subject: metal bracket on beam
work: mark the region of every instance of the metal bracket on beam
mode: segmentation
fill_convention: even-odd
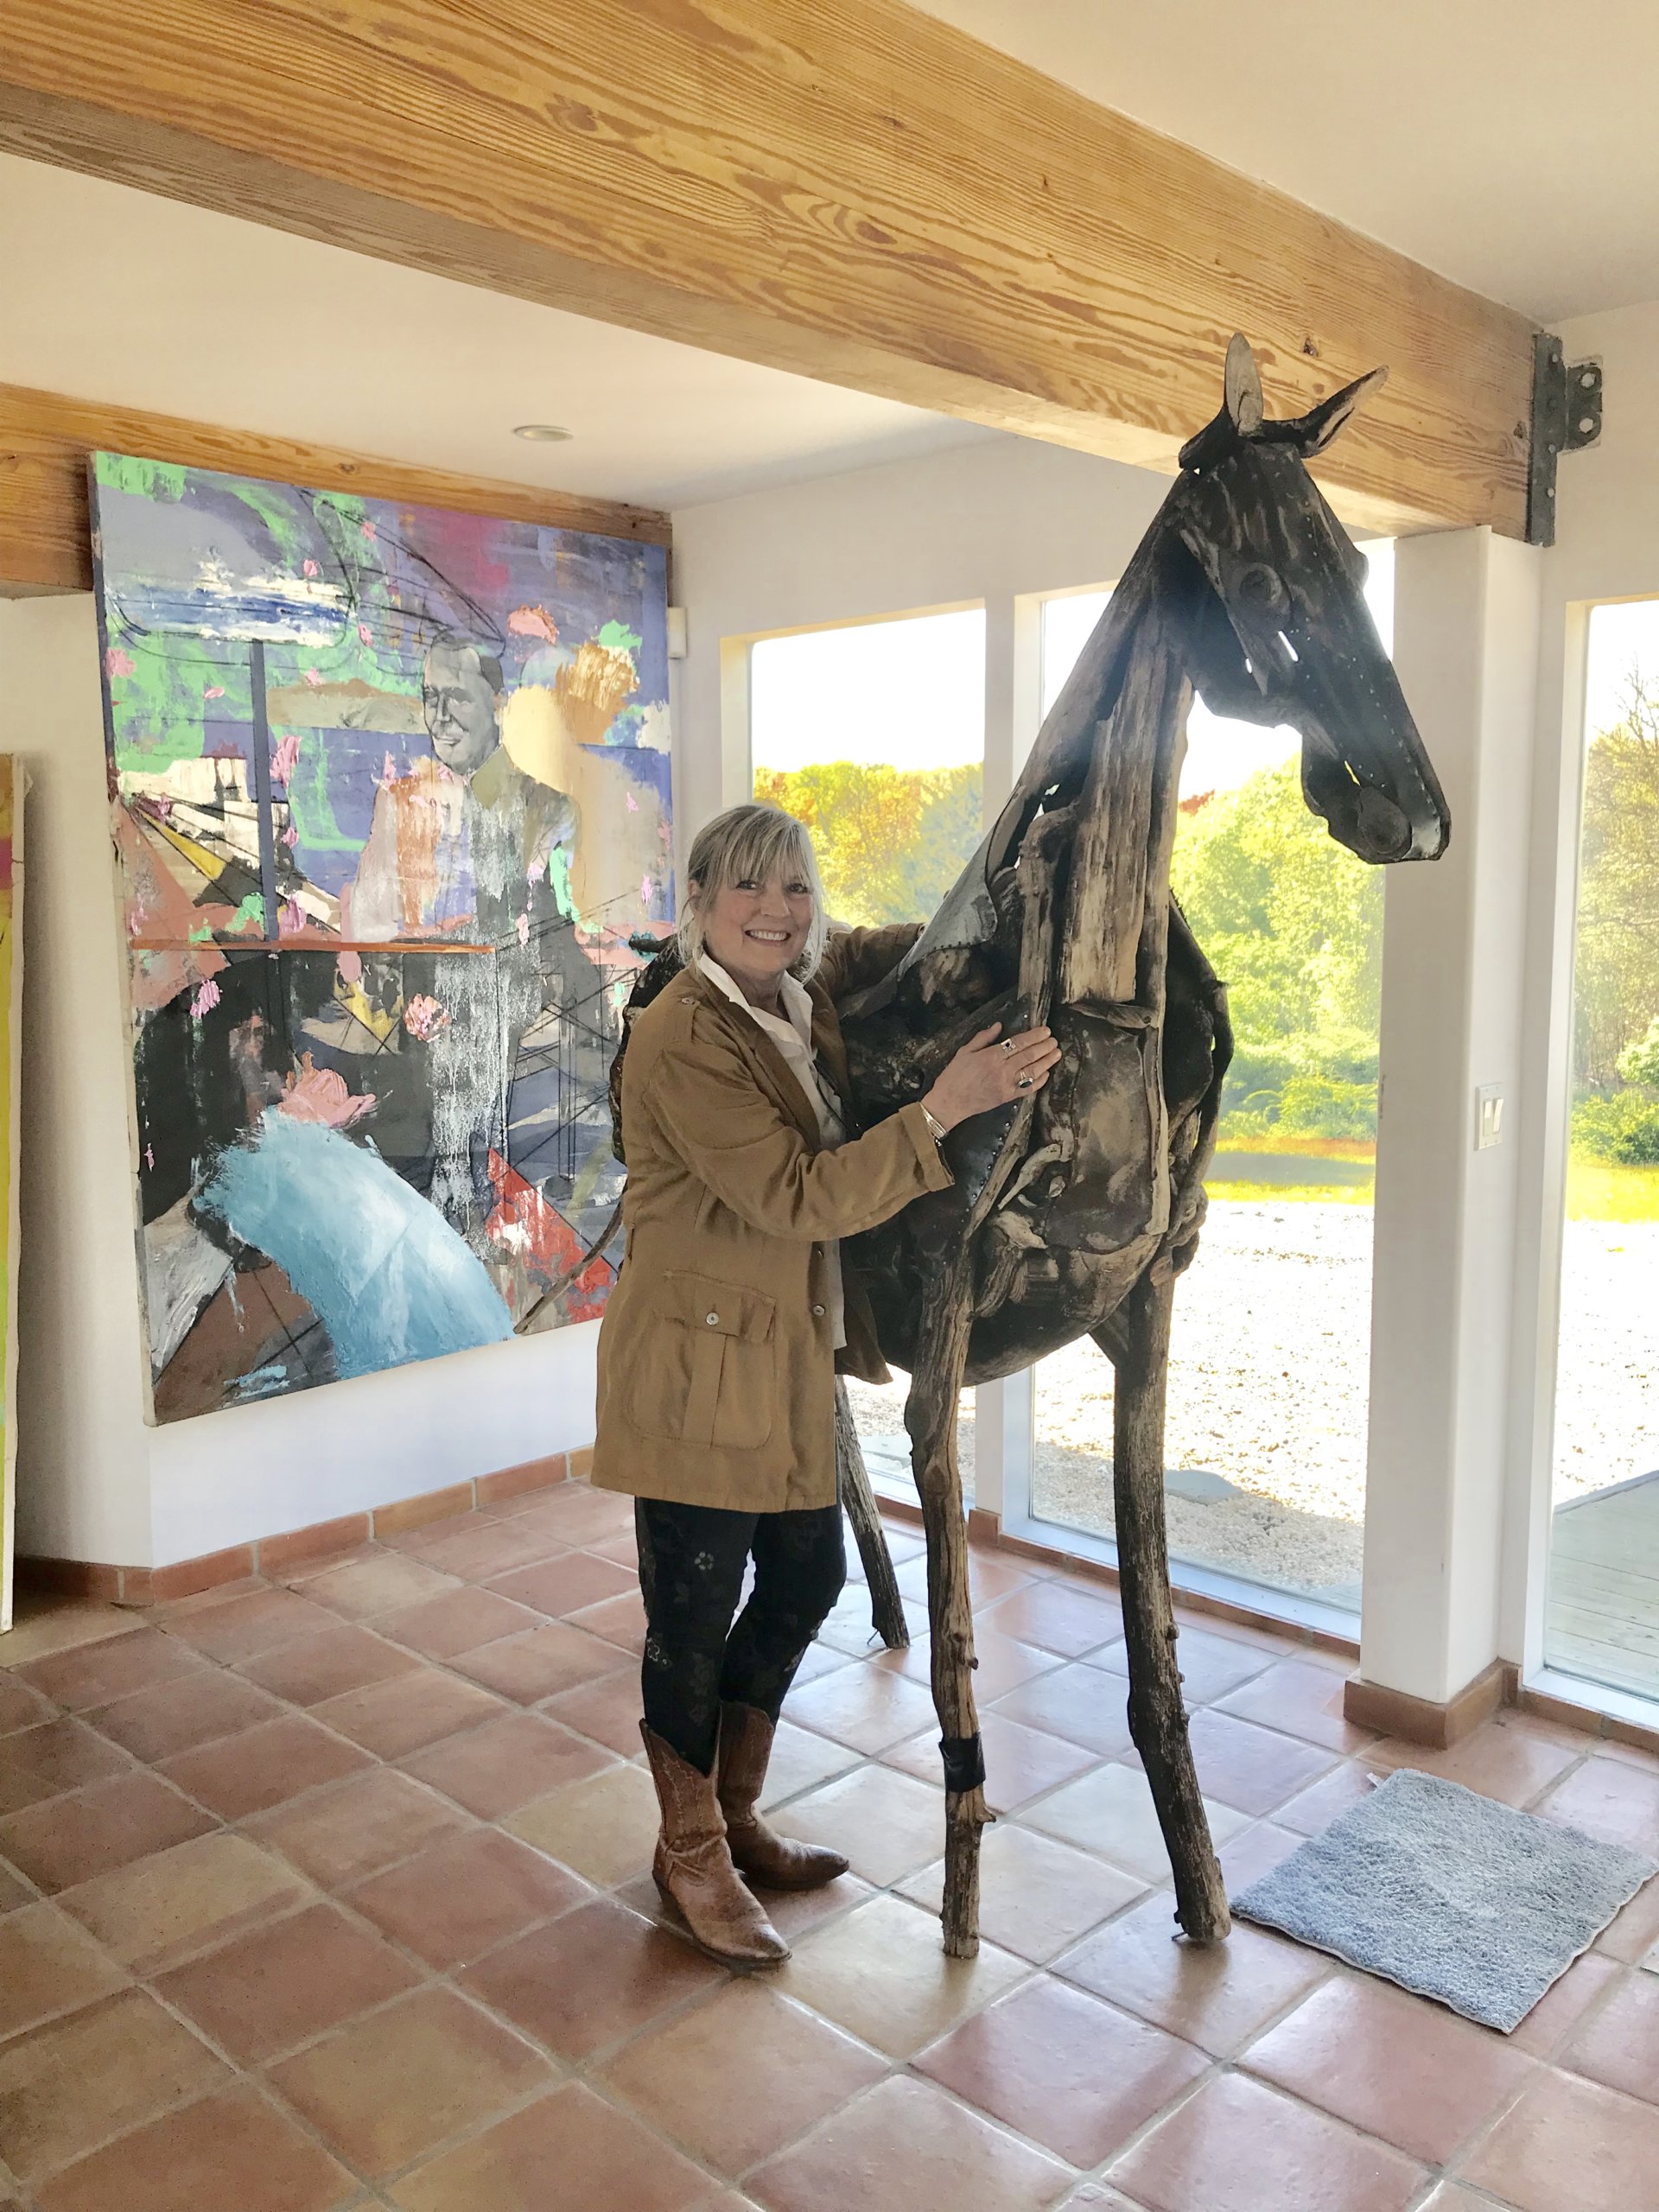
[[[1547,546],[1555,540],[1557,463],[1560,454],[1597,442],[1602,430],[1603,370],[1598,360],[1566,365],[1561,340],[1545,331],[1535,334],[1527,531],[1528,543]]]

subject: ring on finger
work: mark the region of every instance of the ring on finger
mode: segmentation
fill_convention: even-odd
[[[1016,1078],[1016,1088],[1022,1090],[1029,1090],[1033,1085],[1033,1077],[1029,1074],[1022,1074]]]
[[[1011,1038],[1002,1039],[1001,1049],[1005,1054],[1012,1054],[1014,1049],[1014,1039]]]

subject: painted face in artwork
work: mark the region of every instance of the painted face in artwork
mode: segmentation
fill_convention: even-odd
[[[425,657],[423,678],[423,701],[425,721],[435,754],[454,774],[469,777],[488,760],[499,745],[499,665],[472,645],[441,643],[433,645]]]

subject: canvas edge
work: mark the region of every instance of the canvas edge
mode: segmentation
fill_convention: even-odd
[[[128,1170],[139,1325],[137,1350],[143,1421],[147,1428],[159,1426],[155,1403],[139,1158],[140,1138],[135,1054],[137,1024],[132,994],[132,959],[121,860],[111,823],[109,827],[110,887],[115,926],[114,937],[119,998],[124,1026],[123,1040],[124,1085],[129,1148]],[[100,694],[106,776],[112,804],[116,774],[116,738],[108,661],[109,645],[98,463],[105,449],[98,448],[86,455]]]
[[[3,1418],[3,1437],[0,1440],[0,1634],[10,1630],[13,1620],[16,1552],[17,1430],[16,1413],[20,1331],[18,1325],[21,1257],[21,1175],[25,806],[30,779],[20,755],[4,754],[4,772],[10,785],[11,845],[10,922],[11,947],[4,1034],[6,1048],[0,1078],[6,1084],[8,1147],[4,1236],[4,1342],[0,1350],[0,1418]]]

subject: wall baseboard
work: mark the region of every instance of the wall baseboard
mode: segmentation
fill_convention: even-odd
[[[1448,1749],[1471,1732],[1509,1700],[1505,1662],[1495,1660],[1446,1702],[1434,1702],[1356,1677],[1344,1685],[1344,1717],[1353,1726],[1369,1727],[1384,1735],[1434,1749]]]
[[[560,1452],[358,1513],[264,1537],[248,1544],[156,1568],[78,1560],[21,1556],[15,1562],[18,1589],[137,1607],[177,1599],[252,1578],[280,1579],[295,1567],[483,1507],[494,1506],[586,1473],[592,1462],[590,1448]]]

